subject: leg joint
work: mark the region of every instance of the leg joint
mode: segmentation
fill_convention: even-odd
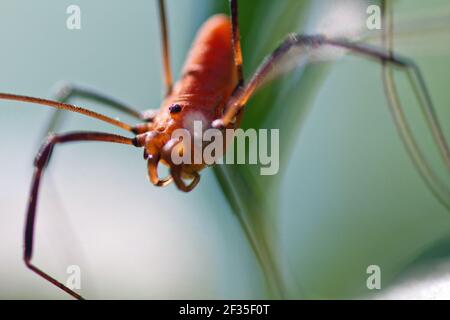
[[[65,81],[63,81],[56,83],[53,90],[51,90],[55,93],[53,95],[56,100],[62,102],[67,102],[69,98],[74,94],[75,88],[73,84],[69,82]]]
[[[47,162],[51,155],[54,145],[58,143],[59,141],[58,136],[54,135],[50,135],[46,138],[48,139],[43,143],[36,156],[34,162],[35,167],[41,168],[45,166],[46,166]]]

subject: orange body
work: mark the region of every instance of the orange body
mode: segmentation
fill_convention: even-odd
[[[229,18],[224,15],[217,15],[210,18],[200,29],[185,63],[181,78],[175,86],[173,92],[163,103],[161,112],[167,111],[170,105],[177,103],[183,106],[184,111],[196,110],[202,112],[209,120],[214,120],[221,116],[222,109],[237,84],[237,73],[234,61],[231,34],[231,23]]]
[[[214,15],[201,28],[198,33],[185,63],[181,78],[175,85],[171,94],[165,98],[160,109],[150,124],[150,131],[147,136],[146,147],[146,153],[150,155],[160,154],[163,147],[171,138],[172,132],[176,129],[183,129],[192,130],[194,121],[202,121],[204,130],[210,128],[212,121],[221,117],[224,108],[238,82],[237,72],[234,60],[232,42],[231,21],[226,15]],[[189,176],[190,172],[200,170],[204,165],[183,165],[183,173]],[[166,164],[166,159],[160,159]]]

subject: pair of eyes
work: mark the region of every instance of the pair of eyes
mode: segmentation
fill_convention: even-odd
[[[183,107],[179,104],[172,104],[169,108],[169,112],[172,114],[178,113],[181,112],[181,111]]]

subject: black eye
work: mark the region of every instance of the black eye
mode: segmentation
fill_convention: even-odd
[[[169,109],[170,113],[177,113],[181,111],[182,110],[182,106],[178,104],[174,104],[170,106]]]

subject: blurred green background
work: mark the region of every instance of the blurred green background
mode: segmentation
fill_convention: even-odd
[[[246,182],[251,197],[245,199],[254,224],[262,221],[281,274],[284,296],[290,298],[339,298],[404,297],[391,293],[406,268],[447,256],[445,240],[450,234],[450,216],[430,193],[415,170],[398,136],[387,106],[381,80],[381,67],[373,62],[349,56],[335,63],[319,64],[300,69],[265,87],[250,103],[244,121],[244,127],[281,128],[283,156],[280,175],[267,180]],[[204,170],[200,184],[192,193],[183,194],[174,187],[156,188],[148,183],[141,152],[128,147],[104,144],[76,144],[57,148],[44,181],[38,210],[36,264],[61,280],[67,279],[67,265],[80,265],[82,272],[82,294],[88,298],[273,298],[267,287],[262,270],[236,216],[211,169]],[[162,95],[159,33],[156,2],[141,0],[126,4],[122,1],[13,1],[0,2],[0,91],[47,97],[58,80],[69,80],[95,87],[143,110],[159,106]],[[28,271],[22,263],[22,230],[34,155],[37,151],[50,110],[20,103],[0,101],[0,128],[2,135],[0,177],[0,298],[68,298],[65,294]],[[349,1],[245,0],[240,2],[245,71],[248,76],[288,32],[313,32],[326,12],[341,8],[336,17],[343,18],[349,7],[365,11],[368,1]],[[442,41],[419,34],[397,45],[400,52],[416,59],[425,75],[446,135],[450,138],[450,95],[447,88],[450,71],[450,53]],[[168,0],[173,69],[178,74],[195,32],[204,20],[214,12],[227,12],[226,0]],[[404,17],[420,16],[425,10],[444,7],[448,1],[433,0],[428,2],[407,0],[395,2],[395,10]],[[434,164],[439,165],[417,109],[405,86],[399,85],[418,132]],[[73,114],[66,123],[63,131],[83,129],[122,133],[107,125]],[[366,287],[367,267],[374,264],[382,268],[382,291],[375,294]],[[80,5],[82,14],[82,30],[66,30],[66,8],[72,4]],[[339,23],[350,24],[349,19],[331,19],[325,21],[326,30],[336,31]],[[80,100],[75,102],[111,115],[117,115],[103,106]],[[253,168],[237,168],[245,181]],[[411,278],[419,281],[424,275],[412,271]],[[261,209],[253,203],[269,204]]]

